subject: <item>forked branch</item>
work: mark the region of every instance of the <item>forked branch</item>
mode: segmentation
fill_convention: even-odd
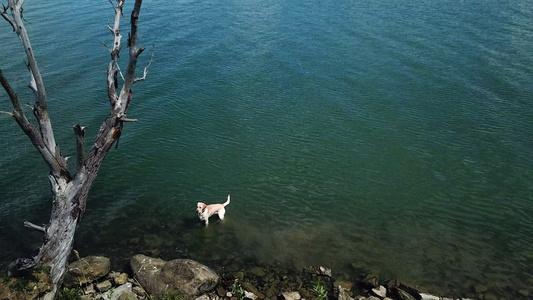
[[[137,83],[136,82],[145,80],[148,73],[148,70],[152,63],[154,58],[155,48],[155,40],[152,44],[150,61],[146,67],[144,67],[143,74],[143,76],[139,78],[135,78],[133,84]]]
[[[32,142],[37,148],[48,165],[52,174],[57,177],[60,174],[68,174],[68,168],[66,162],[60,153],[59,149],[56,144],[54,135],[47,108],[46,93],[44,85],[30,41],[22,19],[22,10],[23,0],[8,0],[8,7],[4,6],[0,13],[4,19],[9,22],[21,40],[27,59],[27,66],[30,73],[30,82],[29,86],[34,93],[36,100],[32,107],[33,112],[39,125],[38,130],[26,119],[18,98],[9,86],[4,76],[2,74],[2,85],[10,97],[14,110],[13,115],[24,132],[28,135]]]
[[[144,51],[143,47],[137,48],[138,30],[138,21],[142,0],[136,0],[134,6],[130,19],[131,27],[128,37],[129,57],[128,66],[125,74],[122,74],[118,62],[120,51],[122,47],[121,44],[122,35],[120,33],[120,21],[123,14],[123,0],[118,0],[116,6],[113,6],[115,14],[113,27],[109,26],[113,36],[113,44],[110,50],[111,58],[108,68],[107,80],[108,90],[108,95],[112,108],[117,114],[117,116],[122,118],[126,113],[131,96],[131,87],[135,82],[146,79],[147,70],[145,70],[143,79],[135,79],[135,72],[138,56]],[[119,93],[117,93],[119,74],[123,82]]]
[[[9,14],[7,12],[10,7],[11,7],[9,4],[7,8],[4,4],[2,4],[3,8],[3,11],[0,13],[5,20],[13,27],[13,31],[16,31],[16,27],[15,23],[13,19],[9,17]]]

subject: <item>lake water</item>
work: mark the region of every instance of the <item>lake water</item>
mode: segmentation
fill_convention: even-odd
[[[75,248],[83,255],[101,254],[124,259],[137,252],[157,254],[166,259],[185,257],[196,259],[220,270],[226,262],[249,264],[277,264],[288,269],[318,264],[333,268],[336,278],[349,278],[358,272],[378,272],[383,279],[398,278],[424,291],[444,295],[470,295],[478,284],[507,299],[520,297],[516,292],[533,286],[533,1],[346,1],[240,1],[144,1],[140,21],[140,41],[146,48],[139,65],[142,69],[154,55],[146,81],[136,84],[128,116],[140,121],[126,124],[118,149],[111,150],[91,191],[85,215],[78,230]],[[109,111],[105,81],[110,36],[107,26],[113,16],[109,1],[54,1],[54,5],[27,0],[24,15],[45,82],[54,129],[63,154],[75,157],[75,143],[72,124],[87,126],[87,146]],[[47,223],[51,202],[46,166],[27,138],[7,115],[0,114],[0,260],[3,267],[17,257],[34,253],[41,236],[22,227],[22,222]],[[32,102],[21,44],[3,19],[0,25],[0,65],[25,103]],[[204,228],[195,214],[196,202],[223,202],[229,193],[232,197],[224,223],[213,218],[209,227]],[[4,90],[0,92],[0,110],[12,110]]]

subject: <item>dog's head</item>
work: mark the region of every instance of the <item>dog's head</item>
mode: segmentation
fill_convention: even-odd
[[[201,202],[199,202],[197,203],[197,207],[196,209],[197,213],[203,213],[203,212],[207,206],[207,205]]]

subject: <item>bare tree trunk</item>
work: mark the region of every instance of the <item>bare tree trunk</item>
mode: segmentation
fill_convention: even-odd
[[[84,153],[84,128],[78,124],[74,126],[77,149],[77,167],[75,176],[70,175],[67,163],[56,144],[46,105],[46,94],[43,81],[22,19],[22,0],[10,0],[0,13],[5,20],[9,22],[20,38],[27,56],[31,80],[29,86],[34,93],[36,100],[31,108],[39,126],[33,125],[26,117],[19,99],[0,69],[0,82],[7,93],[13,105],[13,112],[5,112],[13,117],[40,153],[51,171],[49,177],[53,195],[53,204],[49,223],[44,228],[27,222],[25,226],[44,231],[44,242],[37,256],[32,259],[20,260],[18,269],[30,268],[38,264],[50,267],[50,275],[54,284],[54,290],[46,295],[45,299],[54,299],[66,269],[68,258],[71,252],[76,228],[85,210],[88,193],[105,157],[113,145],[117,145],[125,122],[136,121],[125,117],[133,93],[131,89],[134,83],[145,79],[147,71],[145,67],[143,78],[135,78],[135,71],[138,57],[145,48],[137,48],[137,26],[142,0],[136,0],[130,19],[131,29],[128,40],[129,58],[126,74],[121,74],[118,65],[118,60],[121,47],[120,21],[123,16],[124,0],[117,0],[116,6],[112,5],[115,11],[114,25],[109,27],[113,37],[113,46],[110,50],[111,60],[107,69],[107,89],[111,107],[110,114],[102,124],[93,145],[87,154]],[[119,75],[122,79],[122,88],[117,95]]]

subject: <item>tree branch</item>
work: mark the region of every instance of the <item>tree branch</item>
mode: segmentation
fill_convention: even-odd
[[[45,227],[36,225],[28,221],[25,221],[24,224],[24,226],[29,228],[37,230],[43,232],[43,233],[46,232],[46,228]]]
[[[24,113],[23,114],[22,106],[18,98],[18,96],[12,88],[9,83],[7,79],[4,75],[2,70],[0,68],[0,82],[2,86],[8,95],[12,103],[14,110],[18,112],[23,115]]]
[[[128,39],[129,55],[129,61],[125,76],[122,77],[123,83],[119,95],[117,95],[117,78],[119,73],[122,74],[118,65],[118,60],[121,47],[120,41],[122,37],[120,34],[120,18],[123,14],[123,8],[124,0],[118,0],[115,12],[114,24],[112,29],[113,37],[113,47],[111,50],[111,60],[108,69],[107,84],[108,82],[108,95],[113,109],[116,110],[117,116],[122,116],[126,113],[131,95],[131,87],[135,82],[146,79],[147,70],[146,68],[142,79],[135,79],[135,69],[139,55],[144,51],[143,47],[137,48],[138,30],[138,21],[142,0],[136,0],[130,17],[131,29]]]
[[[16,31],[16,26],[14,20],[8,16],[7,10],[11,7],[9,4],[7,8],[4,4],[2,4],[3,8],[3,10],[0,14],[13,28],[13,31]]]
[[[120,106],[120,111],[118,115],[123,116],[125,115],[131,99],[132,93],[132,87],[135,81],[135,73],[136,65],[138,60],[138,56],[144,51],[144,47],[137,48],[138,30],[138,21],[142,0],[136,0],[132,11],[130,20],[131,28],[130,33],[128,38],[129,56],[129,60],[125,78],[120,92],[118,102]]]
[[[5,77],[2,70],[0,68],[0,83],[8,95],[12,103],[13,109],[14,109],[13,113],[7,113],[14,117],[19,126],[25,133],[29,137],[32,142],[38,149],[44,149],[44,144],[40,135],[38,131],[33,124],[29,122],[25,115],[21,104],[17,94],[15,92],[10,85],[8,81]]]
[[[154,42],[152,44],[151,53],[151,57],[149,62],[147,66],[144,68],[143,73],[143,77],[138,78],[134,79],[134,80],[133,84],[137,83],[136,82],[145,80],[148,72],[148,68],[150,67],[152,62],[153,62],[155,51],[155,39]]]
[[[33,106],[33,111],[39,125],[39,131],[25,118],[20,102],[13,91],[8,91],[3,84],[12,102],[14,109],[14,116],[22,130],[26,133],[40,152],[43,158],[49,167],[51,172],[54,176],[58,176],[63,173],[68,175],[68,168],[65,160],[61,155],[55,139],[47,108],[46,93],[44,85],[30,41],[22,19],[22,6],[24,1],[8,0],[8,7],[3,7],[2,15],[14,28],[21,41],[28,60],[27,66],[30,72],[30,87],[34,93],[36,100]],[[11,16],[6,13],[9,8]]]
[[[22,1],[16,3],[14,0],[9,0],[9,4],[11,7],[12,16],[16,26],[16,32],[22,42],[28,61],[28,66],[31,77],[31,84],[32,88],[36,94],[37,101],[39,104],[40,110],[42,110],[43,119],[41,122],[42,130],[51,132],[51,126],[48,117],[46,101],[46,94],[44,85],[30,41],[21,16]],[[53,134],[51,134],[51,142],[54,144],[48,142],[47,145],[55,147],[55,142],[53,142]]]
[[[85,158],[84,149],[84,143],[85,143],[84,139],[85,127],[83,127],[78,124],[77,124],[73,126],[76,137],[76,147],[77,153],[76,157],[77,157],[76,161],[77,165],[77,172],[79,172],[84,169],[84,156]]]
[[[118,104],[119,98],[116,91],[117,85],[117,78],[119,70],[118,67],[118,60],[121,48],[122,48],[121,42],[122,36],[120,33],[120,17],[122,14],[124,0],[118,0],[116,8],[112,1],[110,0],[115,12],[115,15],[113,27],[108,26],[111,31],[113,35],[113,39],[112,48],[110,49],[111,59],[108,68],[107,82],[108,88],[108,95],[112,109]]]
[[[123,122],[135,122],[139,121],[136,119],[122,118],[118,119]]]

